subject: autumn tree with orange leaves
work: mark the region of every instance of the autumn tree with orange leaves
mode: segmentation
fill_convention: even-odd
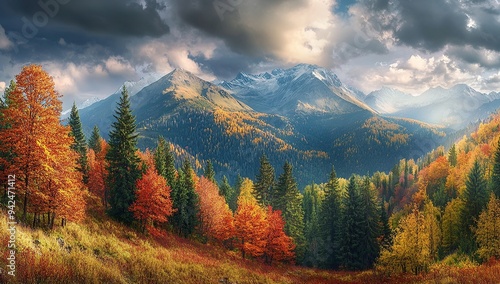
[[[268,206],[267,215],[267,220],[268,226],[266,232],[266,244],[264,254],[266,263],[272,264],[273,260],[280,261],[292,260],[294,257],[294,253],[295,245],[292,238],[286,235],[284,231],[285,223],[281,215],[281,211],[278,210],[274,211],[271,206]]]
[[[196,190],[199,197],[199,202],[200,206],[199,217],[200,222],[199,227],[200,232],[207,238],[222,241],[228,240],[234,236],[234,224],[232,211],[230,209],[223,196],[219,195],[219,190],[215,184],[212,181],[205,177],[201,177],[196,186]]]
[[[241,250],[243,259],[248,254],[254,257],[258,257],[264,254],[266,243],[266,234],[267,228],[266,211],[258,205],[258,203],[252,193],[253,187],[252,181],[248,179],[244,179],[242,183],[240,195],[238,199],[238,208],[235,214],[235,223],[237,243],[236,246]]]
[[[92,195],[98,198],[104,209],[107,209],[109,196],[106,185],[107,169],[107,164],[105,158],[107,152],[109,147],[108,143],[103,139],[99,139],[98,143],[100,151],[96,153],[94,149],[89,149],[87,155],[88,165],[89,163],[88,182],[87,187]]]
[[[15,88],[9,92],[9,99],[8,104],[2,111],[2,116],[7,127],[0,132],[2,152],[13,153],[12,159],[4,166],[6,171],[16,175],[18,189],[22,199],[23,220],[27,221],[27,213],[33,213],[33,226],[40,224],[42,214],[47,214],[48,225],[52,227],[56,217],[60,217],[64,226],[65,219],[78,220],[84,218],[85,201],[81,174],[75,170],[78,156],[70,147],[74,141],[70,134],[69,127],[61,125],[59,118],[62,108],[61,96],[55,91],[53,79],[38,65],[24,66],[20,74],[16,76]]]
[[[169,216],[171,216],[174,212],[170,195],[170,188],[163,177],[158,174],[153,165],[147,169],[145,174],[136,182],[136,199],[129,209],[133,214],[135,219],[139,221],[143,232],[147,230],[151,235],[162,235],[161,231],[158,229],[160,224],[166,222]]]

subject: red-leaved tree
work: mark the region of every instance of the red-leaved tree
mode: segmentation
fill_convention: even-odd
[[[266,263],[271,264],[273,260],[279,261],[283,261],[292,260],[294,257],[294,253],[295,245],[290,237],[286,235],[284,231],[284,227],[285,223],[281,215],[281,211],[279,210],[273,211],[272,207],[268,205],[267,216],[267,221],[268,225],[266,233],[266,244],[264,254]]]
[[[156,169],[152,165],[146,172],[137,182],[136,200],[130,207],[131,212],[134,214],[134,218],[140,222],[143,232],[146,230],[153,235],[159,236],[164,234],[159,229],[159,225],[167,221],[168,217],[172,215],[174,211],[172,206],[172,202],[170,196],[170,188],[167,184],[165,179],[157,173]]]
[[[215,184],[207,178],[201,177],[195,187],[199,197],[200,210],[199,217],[200,221],[199,228],[200,232],[209,239],[214,239],[220,241],[228,240],[234,236],[234,226],[233,215],[223,196],[219,195],[219,190]]]

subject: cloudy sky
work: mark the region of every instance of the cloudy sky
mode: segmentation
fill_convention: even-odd
[[[430,87],[449,87],[463,82],[483,92],[500,91],[500,0],[158,0],[1,0],[0,5],[0,91],[28,63],[40,63],[53,76],[66,108],[74,101],[78,103],[93,96],[104,97],[116,91],[125,80],[136,81],[142,77],[163,75],[179,66],[207,80],[230,80],[240,71],[258,73],[278,67],[288,67],[300,63],[313,63],[331,69],[338,74],[342,81],[367,92],[389,86],[415,95]]]

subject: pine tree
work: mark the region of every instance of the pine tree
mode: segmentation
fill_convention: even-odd
[[[364,269],[372,267],[375,260],[379,255],[379,247],[377,239],[379,237],[381,229],[379,225],[379,218],[380,214],[378,210],[375,191],[371,189],[371,184],[369,178],[365,177],[360,189],[361,205],[360,212],[364,214],[363,219],[362,226],[360,227],[361,233],[365,237],[361,241],[360,251]]]
[[[165,172],[164,176],[169,186],[173,187],[174,185],[177,173],[175,166],[175,161],[173,153],[170,150],[170,144],[166,142],[165,149]]]
[[[461,240],[461,247],[464,252],[471,253],[476,250],[476,244],[473,238],[472,228],[476,225],[477,218],[486,206],[488,201],[487,184],[482,170],[477,159],[468,175],[466,182],[466,188],[463,194],[464,205],[461,216],[463,232]]]
[[[285,221],[285,231],[288,236],[292,237],[296,246],[295,253],[299,262],[303,260],[305,249],[304,222],[304,211],[302,205],[302,196],[299,191],[292,172],[292,166],[286,161],[283,168],[283,173],[280,175],[271,204],[274,210],[280,210],[283,214],[283,218]]]
[[[210,160],[208,160],[206,166],[204,170],[204,176],[215,184],[217,184],[215,180],[215,172],[212,164]]]
[[[387,212],[385,206],[384,201],[380,201],[380,223],[379,228],[381,229],[380,234],[380,246],[383,248],[387,248],[391,245],[392,241],[392,233],[391,229],[389,225],[389,220]]]
[[[239,173],[237,176],[236,183],[234,187],[234,191],[233,194],[230,199],[229,204],[230,209],[234,212],[237,210],[237,201],[240,194],[242,185],[244,180]],[[253,183],[252,186],[254,186]]]
[[[273,193],[273,189],[275,184],[275,174],[274,169],[270,163],[266,155],[263,155],[260,160],[260,165],[259,172],[256,177],[256,181],[254,185],[254,194],[257,200],[261,206],[266,206],[272,204]]]
[[[94,125],[91,136],[90,137],[88,143],[89,149],[92,149],[97,155],[102,150],[101,147],[101,141],[102,139],[100,135],[100,131],[96,124]]]
[[[124,86],[122,92],[114,117],[116,121],[112,123],[112,128],[109,135],[110,138],[109,143],[110,148],[106,156],[108,164],[108,178],[107,182],[110,194],[109,205],[110,203],[109,215],[116,219],[125,223],[131,223],[133,220],[133,214],[129,209],[135,200],[136,183],[140,176],[139,166],[139,159],[136,154],[137,148],[137,138],[135,120],[130,107],[130,103],[128,93]]]
[[[344,208],[342,216],[342,221],[341,225],[342,229],[340,241],[340,250],[339,248],[341,266],[351,270],[360,269],[365,268],[362,250],[364,248],[362,244],[366,236],[361,228],[366,227],[366,220],[364,214],[360,209],[362,208],[362,201],[356,182],[354,175],[350,177],[346,195],[344,202]]]
[[[222,179],[222,181],[219,187],[219,194],[224,197],[226,202],[228,205],[230,204],[234,194],[234,190],[230,185],[228,180],[226,176],[224,175]]]
[[[324,249],[322,240],[320,234],[320,222],[319,222],[321,206],[322,201],[320,195],[321,189],[313,183],[305,188],[303,202],[304,215],[305,237],[307,246],[305,252],[303,264],[308,266],[319,267],[321,258],[320,255]]]
[[[448,155],[448,159],[450,164],[452,167],[456,166],[457,162],[457,155],[456,148],[455,144],[453,144],[449,151]]]
[[[493,170],[491,180],[492,186],[492,190],[496,197],[500,199],[500,138],[498,141],[497,148],[494,155],[493,166]]]
[[[182,168],[175,182],[174,189],[172,192],[172,197],[174,209],[176,210],[172,217],[172,223],[180,235],[186,237],[192,234],[198,224],[199,204],[198,199],[198,195],[195,190],[194,172],[189,161],[186,159],[183,163]]]
[[[168,151],[167,146],[167,144],[164,138],[160,136],[157,143],[157,147],[154,152],[154,158],[155,166],[157,170],[158,174],[159,174],[165,178],[166,172],[166,152]]]
[[[78,164],[77,170],[81,172],[83,177],[83,181],[85,184],[88,183],[88,174],[89,168],[87,158],[87,150],[86,139],[82,129],[82,126],[77,108],[74,102],[73,104],[69,119],[69,125],[71,129],[71,135],[74,139],[74,143],[73,143],[71,148],[79,154],[77,162]]]
[[[334,269],[339,267],[339,260],[338,256],[339,248],[339,241],[341,228],[340,227],[341,211],[340,207],[341,201],[339,193],[339,186],[338,181],[334,167],[332,167],[329,180],[325,188],[325,199],[321,206],[320,227],[324,244],[323,253],[324,255],[323,260],[323,264],[325,267]]]

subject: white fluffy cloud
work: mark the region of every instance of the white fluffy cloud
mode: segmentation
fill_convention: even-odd
[[[6,87],[6,82],[4,82],[0,81],[0,92],[4,92]]]
[[[500,92],[500,70],[498,73],[494,74],[488,76],[482,80],[483,88],[492,91]]]
[[[180,68],[190,72],[206,80],[210,81],[216,79],[212,72],[205,68],[193,58],[197,56],[207,59],[211,58],[217,46],[216,41],[203,38],[198,38],[194,35],[187,36],[186,31],[172,30],[169,36],[146,42],[139,42],[130,47],[130,51],[133,55],[138,65],[146,65],[146,72],[151,72],[163,75],[167,74],[175,68]]]
[[[110,57],[100,62],[93,64],[76,64],[72,62],[42,62],[41,64],[46,71],[53,77],[56,89],[63,97],[63,108],[66,109],[75,101],[77,104],[89,98],[96,97],[104,98],[112,94],[127,80],[135,80],[139,78],[134,69],[128,61],[121,57]]]
[[[265,30],[278,31],[269,37],[276,37],[281,44],[277,45],[273,52],[275,56],[284,61],[290,63],[307,62],[305,63],[323,64],[330,55],[328,49],[333,38],[335,28],[339,25],[338,20],[331,12],[334,1],[328,0],[310,0],[305,3],[303,7],[296,7],[287,13],[271,14],[265,15],[268,17],[267,21],[255,21],[255,15],[252,13],[248,13],[248,18],[242,17],[245,23],[255,22],[259,29]],[[265,28],[268,24],[272,24],[273,28]]]
[[[484,80],[479,76],[473,74],[479,74],[461,68],[460,64],[443,54],[437,54],[424,56],[419,54],[415,54],[408,57],[384,64],[365,69],[359,68],[353,68],[349,73],[358,84],[363,91],[368,92],[378,89],[384,86],[395,88],[408,93],[416,95],[430,88],[440,86],[447,88],[451,87],[457,84],[467,84],[474,88],[484,91],[491,91],[491,86],[486,86]]]
[[[108,72],[112,74],[128,76],[132,77],[135,73],[134,69],[129,62],[122,57],[120,56],[112,56],[107,59],[104,64]]]
[[[0,50],[6,50],[11,48],[12,47],[12,43],[8,38],[5,33],[5,29],[0,25]]]

